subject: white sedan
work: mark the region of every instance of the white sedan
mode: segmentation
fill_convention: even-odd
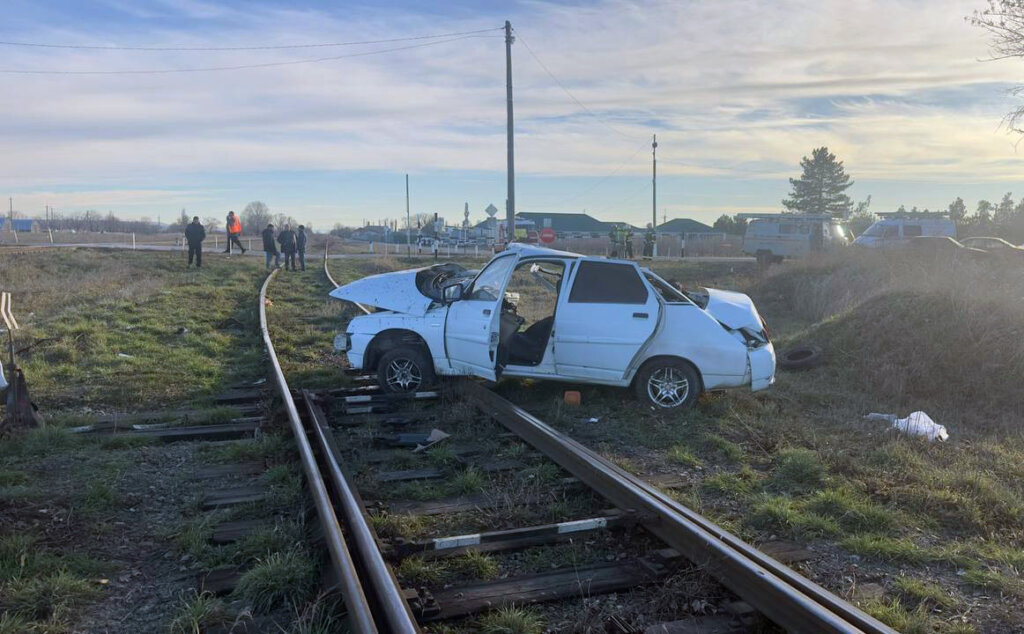
[[[336,338],[335,348],[346,353],[353,368],[377,372],[382,389],[392,392],[416,391],[433,383],[438,375],[475,376],[494,381],[500,377],[521,377],[634,388],[638,396],[658,409],[671,410],[692,406],[703,391],[729,388],[765,389],[774,382],[776,357],[765,324],[747,295],[713,289],[684,293],[636,262],[585,256],[515,243],[476,273],[451,264],[370,276],[333,290],[331,297],[377,308],[375,312],[352,319],[345,332]]]

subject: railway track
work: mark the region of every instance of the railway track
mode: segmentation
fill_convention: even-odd
[[[523,441],[572,476],[570,483],[588,488],[615,508],[598,515],[569,521],[411,541],[381,540],[330,425],[353,431],[375,423],[393,426],[442,419],[450,403],[432,414],[417,402],[438,397],[434,393],[403,399],[381,394],[366,376],[362,385],[318,394],[303,392],[297,395],[305,406],[305,424],[275,356],[261,307],[261,326],[278,388],[284,400],[325,534],[333,533],[327,544],[350,614],[359,631],[418,632],[422,623],[459,617],[506,603],[526,603],[561,599],[582,593],[598,594],[661,581],[680,566],[680,555],[715,579],[775,625],[792,632],[894,632],[889,627],[748,544],[634,476],[479,384],[463,380],[443,398],[461,398],[484,417],[502,424],[515,441]],[[424,588],[402,589],[389,564],[410,556],[463,554],[469,551],[504,552],[563,541],[569,537],[614,530],[628,537],[639,533],[662,548],[650,548],[650,556],[630,560],[627,566],[597,566],[588,571],[573,570],[576,583],[567,583],[556,574],[535,575],[533,579],[478,583],[432,594]],[[437,468],[377,473],[377,480],[390,483],[430,479],[437,476]],[[484,500],[447,501],[449,513],[479,508]],[[360,452],[358,430],[346,440],[346,450]],[[472,468],[485,468],[493,456],[478,456]],[[325,248],[324,272],[331,284],[337,286],[328,268]],[[273,272],[264,284],[260,303],[272,278]],[[586,588],[580,586],[581,573],[586,579]]]

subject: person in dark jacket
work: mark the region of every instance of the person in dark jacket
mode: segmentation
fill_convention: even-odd
[[[185,238],[188,244],[188,262],[187,266],[191,267],[194,257],[197,269],[202,267],[202,243],[206,235],[205,229],[201,223],[198,216],[194,216],[192,221],[185,229]]]
[[[274,230],[274,224],[268,223],[267,227],[262,231],[263,247],[265,253],[266,263],[266,268],[270,268],[271,257],[274,257],[274,266],[280,269],[280,254],[277,249],[275,241]]]
[[[296,235],[296,245],[299,264],[302,271],[306,271],[305,260],[305,253],[307,241],[307,237],[304,225],[299,225],[297,234]]]
[[[281,251],[283,252],[285,261],[284,263],[285,269],[289,268],[293,271],[297,271],[295,258],[296,252],[296,233],[290,229],[290,225],[286,223],[283,229],[278,236],[278,241],[281,246]]]

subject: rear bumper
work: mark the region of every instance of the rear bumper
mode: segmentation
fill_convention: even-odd
[[[750,387],[752,391],[759,391],[767,388],[775,382],[776,356],[773,345],[769,342],[766,346],[751,350],[747,353],[750,365],[751,379]]]

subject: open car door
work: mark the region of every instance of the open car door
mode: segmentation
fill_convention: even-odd
[[[504,291],[518,257],[514,252],[493,260],[482,270],[460,299],[449,306],[445,326],[445,342],[447,357],[453,369],[491,380],[496,380],[497,351],[499,340],[499,327]]]
[[[651,292],[634,264],[610,261],[584,260],[575,267],[570,289],[560,303],[555,318],[555,364],[558,375],[613,381],[621,381],[634,357],[653,335],[659,320],[660,305],[655,293]]]

